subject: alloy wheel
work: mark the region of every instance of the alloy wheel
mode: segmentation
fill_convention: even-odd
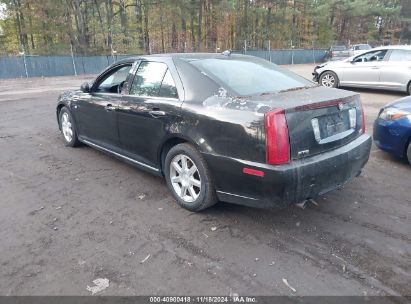
[[[70,120],[69,114],[66,112],[64,112],[61,117],[62,123],[61,121],[61,126],[63,134],[64,137],[67,142],[71,142],[73,138],[73,133],[72,124]]]
[[[321,84],[326,87],[334,87],[336,81],[334,76],[328,73],[324,75],[321,80]]]
[[[170,164],[170,180],[173,188],[176,194],[184,201],[188,203],[194,202],[199,196],[201,191],[201,179],[199,171],[197,167],[190,157],[183,154],[177,154],[172,160]]]

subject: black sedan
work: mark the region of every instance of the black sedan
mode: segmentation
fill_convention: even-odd
[[[215,204],[217,200],[259,207],[283,207],[293,203],[299,203],[337,188],[360,173],[369,156],[371,141],[364,128],[364,118],[359,95],[348,91],[320,87],[303,78],[262,59],[248,56],[226,54],[175,54],[144,56],[126,59],[110,66],[90,84],[84,83],[80,90],[63,93],[58,99],[57,110],[58,124],[67,146],[76,146],[83,143],[113,155],[140,168],[165,177],[169,188],[180,205],[192,211],[198,211]]]

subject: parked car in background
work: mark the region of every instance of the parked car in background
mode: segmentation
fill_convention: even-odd
[[[372,47],[368,44],[355,44],[351,46],[349,50],[349,56],[356,56],[361,54],[368,50],[372,49]]]
[[[411,165],[411,97],[405,97],[387,105],[380,109],[378,116],[374,123],[374,130],[373,135],[376,146],[383,150],[388,152],[398,157],[406,158]]]
[[[349,51],[345,45],[334,45],[330,47],[326,53],[325,58],[326,61],[341,60],[341,59],[349,57]]]
[[[360,55],[348,58],[341,61],[324,63],[315,67],[313,74],[314,80],[323,86],[336,88],[340,86],[390,90],[404,92],[411,94],[411,46],[387,46],[372,49]]]
[[[265,60],[250,56],[224,54],[169,54],[134,57],[120,61],[109,67],[90,84],[86,83],[78,90],[64,93],[59,97],[57,105],[57,120],[66,145],[73,146],[83,143],[113,155],[149,172],[165,177],[168,187],[178,203],[188,210],[198,211],[215,204],[218,200],[258,207],[283,207],[293,203],[299,203],[337,188],[358,175],[368,160],[372,139],[365,133],[364,120],[359,94],[317,86],[312,82]]]

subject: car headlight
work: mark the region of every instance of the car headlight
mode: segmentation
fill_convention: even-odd
[[[396,120],[408,115],[411,115],[411,112],[406,111],[395,108],[386,108],[380,113],[379,118],[384,120],[389,121]]]

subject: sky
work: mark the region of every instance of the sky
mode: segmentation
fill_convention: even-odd
[[[0,19],[3,19],[5,16],[6,5],[4,3],[0,3]]]

